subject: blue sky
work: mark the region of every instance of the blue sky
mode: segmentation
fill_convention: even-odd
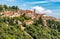
[[[43,13],[45,12],[47,15],[57,17],[55,18],[60,18],[60,0],[0,0],[0,4],[5,4],[9,6],[11,6],[15,5],[16,7],[16,5],[21,9],[36,9],[36,12]]]

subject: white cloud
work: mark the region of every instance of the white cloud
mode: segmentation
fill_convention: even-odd
[[[50,1],[56,2],[60,2],[60,0],[52,0]]]
[[[10,2],[16,1],[17,0],[4,0]]]
[[[22,6],[26,6],[28,5],[24,3],[23,5],[22,3]]]
[[[48,1],[35,1],[37,2],[32,2],[29,4],[33,4],[44,3],[48,3]]]
[[[26,2],[29,4],[41,4],[53,2],[60,2],[60,0],[44,0],[46,1],[42,1],[30,2]]]
[[[53,12],[52,11],[48,9],[46,9],[40,6],[36,6],[31,9],[36,9],[36,13],[40,14],[41,13],[49,14]]]
[[[48,0],[46,1],[56,2],[60,2],[60,0]]]

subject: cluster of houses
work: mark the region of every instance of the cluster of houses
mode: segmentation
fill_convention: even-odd
[[[25,16],[33,18],[32,19],[32,20],[25,20],[24,22],[27,24],[32,24],[33,23],[33,19],[35,19],[38,20],[41,16],[43,21],[44,26],[47,26],[46,20],[49,19],[56,19],[56,18],[49,16],[45,16],[45,14],[37,14],[35,8],[34,11],[28,10],[18,10],[17,12],[15,11],[6,11],[2,12],[4,18],[5,17],[14,17],[19,16],[25,14]]]
[[[35,12],[35,8],[34,11],[28,10],[18,10],[17,12],[13,11],[4,11],[3,13],[3,17],[14,17],[19,16],[25,14],[25,16],[31,17],[32,19],[36,19],[34,18],[38,19],[41,15],[45,15],[43,14],[38,14]]]

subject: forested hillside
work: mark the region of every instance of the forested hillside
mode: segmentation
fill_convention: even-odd
[[[24,23],[24,20],[27,20],[27,19],[30,20],[30,18],[26,18],[22,16],[22,17],[14,17],[14,18],[10,18],[10,17],[4,17],[4,18],[0,17],[0,39],[60,39],[60,22],[58,22],[53,20],[47,20],[47,22],[48,24],[47,24],[48,26],[45,27],[45,26],[42,25],[42,19],[39,19],[38,21],[36,19],[33,24],[27,25]],[[25,27],[25,29],[23,31],[21,27],[21,25],[22,25],[22,27]],[[22,24],[19,25],[18,20],[19,20]],[[14,20],[17,20],[14,22]],[[28,36],[27,34],[29,34]],[[39,21],[40,21],[40,22]],[[27,33],[27,34],[26,34]]]
[[[60,21],[57,21],[53,19],[51,21],[50,19],[46,20],[47,26],[44,26],[43,24],[43,20],[41,16],[38,20],[34,19],[32,21],[31,17],[28,17],[23,14],[23,15],[15,17],[1,17],[0,15],[0,39],[60,39]],[[15,8],[13,7],[9,8],[4,10],[11,10],[11,8],[15,10]],[[1,6],[3,5],[0,5],[0,11],[2,11],[2,7]],[[5,6],[4,4],[5,8],[7,8],[6,4]],[[28,20],[27,22],[25,21]],[[17,9],[17,8],[16,7],[16,9]],[[31,23],[30,24],[30,22],[31,22]],[[28,25],[28,23],[29,23],[29,24]]]

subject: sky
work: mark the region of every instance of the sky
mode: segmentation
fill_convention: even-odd
[[[44,13],[48,16],[52,16],[58,18],[60,18],[60,0],[0,0],[0,4],[4,4],[3,5],[5,4],[9,6],[14,6],[12,5],[17,6],[21,9],[27,10],[25,9],[31,10],[36,9],[36,12],[40,14],[43,13]]]

